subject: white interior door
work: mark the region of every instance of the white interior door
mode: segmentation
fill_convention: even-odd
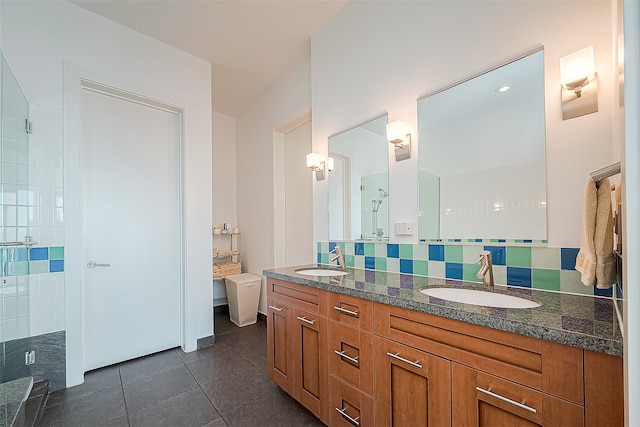
[[[84,88],[82,92],[82,223],[84,268],[83,279],[83,354],[85,371],[119,362],[180,345],[181,317],[181,246],[180,159],[181,117],[176,113],[152,105]]]

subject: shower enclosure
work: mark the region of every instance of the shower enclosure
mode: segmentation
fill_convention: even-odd
[[[1,219],[0,236],[0,276],[1,281],[0,330],[0,426],[12,424],[22,401],[29,392],[32,382],[30,365],[32,361],[30,333],[29,262],[30,239],[28,236],[30,195],[29,186],[29,105],[13,73],[2,54],[2,62],[0,84],[0,114],[1,118],[0,133],[0,215]]]
[[[388,173],[382,173],[362,177],[361,182],[361,227],[362,233],[361,238],[368,240],[388,240],[389,236],[388,229]]]

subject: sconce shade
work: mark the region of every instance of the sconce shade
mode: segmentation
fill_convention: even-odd
[[[389,142],[395,144],[395,145],[402,144],[405,139],[407,134],[410,134],[407,127],[405,123],[401,121],[394,121],[386,125],[387,138]]]
[[[334,158],[332,157],[328,157],[327,166],[328,171],[332,171],[334,168]]]
[[[315,171],[321,168],[323,160],[323,158],[320,154],[314,153],[310,153],[306,155],[306,163],[307,167]]]
[[[589,46],[566,56],[560,59],[560,65],[561,83],[564,88],[571,90],[575,90],[584,87],[595,78],[593,46]]]

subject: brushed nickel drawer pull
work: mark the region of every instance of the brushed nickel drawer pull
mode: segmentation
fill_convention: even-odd
[[[358,357],[353,358],[345,354],[345,353],[346,352],[342,351],[335,350],[333,351],[341,357],[345,357],[344,358],[357,364],[359,364],[359,362]]]
[[[281,312],[283,311],[283,309],[275,306],[269,305],[268,307],[276,311]]]
[[[358,420],[359,420],[360,417],[356,417],[355,419],[346,414],[346,410],[343,408],[344,409],[335,408],[339,413],[349,421],[355,425],[358,426],[360,425]]]
[[[476,386],[476,390],[480,392],[488,395],[498,399],[502,401],[506,402],[533,413],[537,413],[536,409],[535,409],[524,404],[525,400],[521,403],[515,401],[500,395],[492,392],[491,387],[487,390]]]
[[[345,314],[347,314],[351,316],[358,317],[358,312],[356,311],[352,311],[338,306],[334,306],[334,310],[335,309]]]
[[[419,364],[419,360],[418,360],[414,362],[411,361],[399,356],[399,353],[395,353],[395,354],[388,352],[387,351],[387,355],[394,358],[409,364],[416,367],[421,368],[423,367],[421,366],[423,365]]]
[[[309,324],[314,325],[315,321],[316,320],[311,320],[304,318],[306,317],[301,317],[297,316],[297,319],[301,321],[305,322]]]

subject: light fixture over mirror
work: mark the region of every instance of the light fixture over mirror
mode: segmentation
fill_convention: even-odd
[[[395,146],[395,155],[396,161],[405,160],[411,158],[411,131],[407,125],[403,122],[398,120],[387,124],[386,127],[386,132],[388,141]]]
[[[316,180],[320,181],[325,179],[325,166],[326,164],[323,156],[317,153],[310,153],[306,155],[306,163],[308,168],[315,172]]]
[[[546,239],[545,115],[544,108],[544,51],[540,50],[494,69],[420,98],[418,102],[418,156],[419,219],[418,234],[421,242],[440,240],[531,240],[541,245]],[[509,86],[510,90],[502,92],[496,89]]]
[[[563,120],[569,119],[596,112],[598,111],[598,104],[596,75],[594,67],[594,56],[593,47],[590,46],[565,56],[560,59],[560,74],[562,90],[562,100]]]
[[[389,206],[388,165],[388,142],[385,127],[388,115],[385,113],[345,130],[332,135],[328,139],[329,165],[332,159],[334,164],[329,175],[328,182],[329,240],[388,240],[389,236],[388,214]]]

